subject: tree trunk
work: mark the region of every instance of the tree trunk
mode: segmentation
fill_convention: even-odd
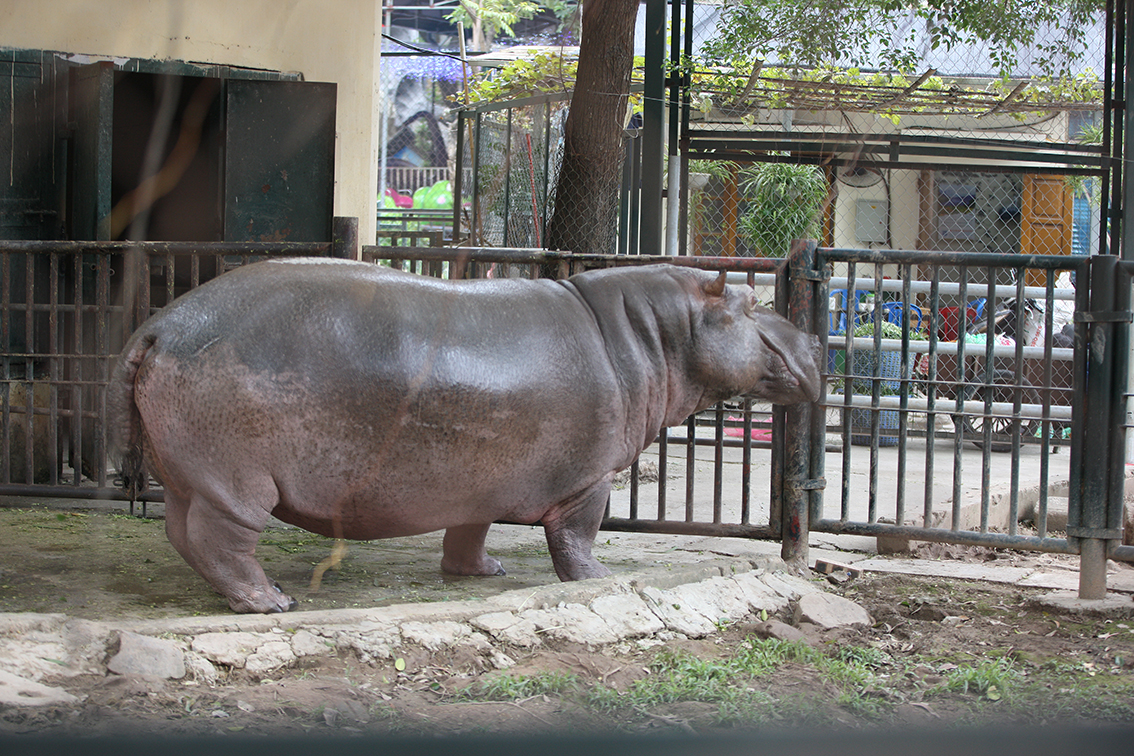
[[[547,248],[578,253],[608,254],[615,252],[618,227],[618,209],[623,157],[623,131],[633,59],[634,28],[639,4],[638,0],[584,0],[582,15],[582,33],[576,82],[565,127],[564,154],[555,196],[555,204],[547,235]]]

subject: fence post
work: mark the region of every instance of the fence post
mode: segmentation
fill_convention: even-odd
[[[802,403],[787,407],[785,430],[781,546],[781,556],[789,566],[799,571],[805,571],[809,564],[808,551],[810,492],[814,487],[811,483],[811,424],[812,404]],[[814,267],[816,256],[817,242],[813,240],[794,240],[786,266],[788,281],[788,319],[805,333],[811,333],[814,302]]]
[[[359,219],[355,217],[335,216],[333,220],[331,257],[343,259],[356,260],[360,259],[359,254]]]
[[[1122,491],[1112,491],[1111,463],[1114,456],[1110,447],[1115,436],[1121,437],[1121,426],[1116,430],[1114,424],[1124,422],[1123,401],[1124,385],[1116,385],[1115,376],[1119,350],[1126,347],[1116,341],[1118,317],[1126,315],[1116,310],[1116,290],[1119,277],[1117,256],[1100,255],[1091,259],[1089,312],[1076,316],[1088,323],[1087,382],[1079,406],[1083,409],[1084,426],[1092,431],[1083,434],[1083,469],[1080,478],[1080,505],[1077,512],[1069,511],[1068,536],[1079,540],[1080,562],[1079,599],[1102,600],[1106,594],[1106,559],[1108,541],[1121,538],[1120,523],[1111,522],[1111,501],[1116,495],[1121,502]]]
[[[452,176],[454,202],[453,201],[452,241],[453,246],[460,246],[460,240],[462,197],[464,173],[464,156],[466,148],[465,137],[466,117],[465,110],[457,109],[456,147],[453,178]],[[381,197],[378,202],[383,202]]]

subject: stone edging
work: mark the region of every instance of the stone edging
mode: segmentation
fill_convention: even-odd
[[[378,608],[297,612],[280,615],[241,615],[116,623],[79,620],[56,614],[0,614],[0,702],[27,705],[68,702],[65,678],[85,674],[135,674],[171,679],[190,677],[209,685],[219,681],[222,669],[241,669],[253,676],[264,676],[303,657],[336,655],[347,650],[366,663],[397,658],[401,648],[411,645],[434,651],[463,646],[485,657],[492,666],[505,669],[513,664],[508,649],[539,647],[547,638],[595,647],[632,639],[702,637],[717,631],[721,622],[736,622],[764,612],[775,615],[794,603],[797,618],[831,626],[821,617],[807,615],[835,603],[850,613],[835,624],[859,624],[870,621],[865,612],[852,602],[827,594],[813,582],[787,573],[782,561],[733,559],[680,568],[506,592],[486,600],[402,605]],[[42,685],[45,680],[61,684],[60,689]]]

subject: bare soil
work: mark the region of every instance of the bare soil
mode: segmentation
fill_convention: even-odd
[[[74,706],[23,708],[0,706],[0,736],[156,734],[160,736],[358,734],[444,735],[465,734],[710,733],[815,729],[841,731],[989,725],[1134,725],[1134,620],[1060,614],[1033,602],[1045,591],[999,584],[868,573],[827,587],[865,606],[875,622],[871,627],[825,631],[805,625],[803,645],[826,659],[858,659],[866,678],[843,679],[808,658],[784,658],[771,673],[735,673],[729,684],[746,694],[728,705],[692,690],[649,701],[635,694],[675,659],[702,665],[724,664],[768,633],[764,620],[728,626],[706,639],[672,638],[663,644],[626,642],[601,649],[550,643],[535,650],[507,649],[517,665],[502,672],[474,653],[408,653],[400,660],[368,665],[349,655],[300,662],[263,679],[230,669],[216,685],[115,676],[68,679],[65,687],[83,700]],[[224,613],[224,604],[166,544],[161,523],[98,511],[0,508],[0,611],[62,612],[75,617],[157,617]],[[479,581],[445,579],[421,554],[440,545],[429,538],[355,546],[340,572],[330,572],[319,592],[304,595],[304,609],[467,598]],[[259,553],[275,576],[287,585],[306,585],[315,564],[330,552],[326,540],[282,527],[267,532]],[[499,555],[513,573],[494,585],[501,590],[549,582],[550,559],[529,541]],[[933,558],[1074,568],[1073,560],[1049,555],[1019,555],[985,549],[925,545],[922,554]],[[1001,671],[990,688],[974,673],[972,684],[958,684],[960,671]],[[516,682],[558,680],[558,687],[524,687]],[[617,570],[617,543],[602,557]]]

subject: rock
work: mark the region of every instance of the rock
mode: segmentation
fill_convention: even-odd
[[[823,593],[810,593],[799,598],[795,611],[795,619],[796,623],[808,622],[825,629],[830,629],[840,627],[872,624],[870,616],[861,606],[847,599],[835,595]]]
[[[809,643],[811,639],[808,635],[799,629],[777,620],[770,620],[766,622],[759,623],[753,628],[753,632],[762,638],[772,638],[785,641]]]
[[[1025,605],[1052,610],[1079,616],[1096,616],[1116,618],[1125,618],[1134,616],[1134,604],[1129,596],[1111,592],[1100,600],[1080,599],[1076,591],[1057,591],[1026,599]]]
[[[694,638],[706,636],[716,630],[716,618],[710,618],[692,609],[686,604],[681,603],[683,598],[671,591],[648,587],[642,589],[642,595],[648,606],[670,630]]]
[[[0,668],[14,675],[36,681],[62,676],[74,676],[86,674],[104,675],[110,634],[104,625],[86,620],[69,619],[64,615],[48,615],[30,614],[26,617],[14,614],[0,614]]]
[[[457,646],[469,646],[481,651],[491,651],[491,645],[484,637],[465,624],[452,621],[440,621],[431,623],[413,622],[406,622],[401,625],[401,631],[405,640],[418,643],[430,651],[436,651]]]
[[[526,648],[530,648],[538,645],[542,642],[536,632],[537,628],[530,619],[520,617],[511,612],[492,612],[473,618],[470,623],[475,627],[489,634],[498,641]]]
[[[211,686],[215,685],[219,678],[219,674],[215,666],[206,658],[200,654],[190,651],[184,653],[183,658],[187,675],[197,682],[201,682]]]
[[[356,630],[338,632],[335,637],[336,648],[354,650],[362,661],[368,662],[380,659],[388,659],[392,657],[393,650],[401,641],[401,632],[396,625],[385,623],[366,622],[361,624]]]
[[[604,620],[584,605],[572,603],[559,606],[549,610],[529,610],[520,615],[532,621],[538,631],[553,637],[588,646],[597,646],[615,642],[620,639]]]
[[[715,620],[739,621],[751,613],[750,603],[747,599],[745,592],[737,582],[730,577],[715,577],[675,589],[675,594],[682,596],[698,611]]]
[[[236,668],[244,668],[248,657],[262,644],[275,639],[270,635],[244,632],[212,632],[196,636],[191,643],[191,649],[200,654],[212,662]]]
[[[876,547],[878,555],[907,554],[911,552],[911,543],[909,538],[894,536],[878,536]]]
[[[62,689],[49,686],[0,670],[0,705],[21,706],[33,706],[66,705],[78,703],[80,699]]]
[[[328,655],[335,649],[334,644],[326,639],[307,630],[300,630],[295,632],[291,639],[291,646],[294,653],[297,657]]]
[[[589,608],[605,622],[619,639],[632,638],[650,635],[664,629],[665,625],[649,608],[639,595],[632,593],[610,595],[598,598],[591,602]]]
[[[761,580],[772,590],[790,601],[794,601],[804,595],[817,593],[821,590],[808,580],[784,573],[766,573]]]
[[[789,603],[788,598],[770,588],[764,580],[768,576],[753,572],[748,572],[730,577],[738,586],[744,599],[748,602],[750,612],[754,614],[765,611],[771,614],[778,612],[787,607]]]
[[[119,631],[119,651],[107,662],[107,667],[110,672],[121,675],[132,674],[149,676],[165,679],[182,679],[186,673],[183,650],[171,641],[140,635],[125,631]]]
[[[1068,520],[1069,500],[1066,496],[1049,495],[1047,501],[1046,528],[1048,532],[1066,530]],[[1020,507],[1018,518],[1022,523],[1034,524],[1038,517],[1038,502],[1028,502]]]
[[[251,654],[247,656],[244,667],[248,673],[255,675],[262,675],[288,665],[295,661],[296,657],[289,642],[282,640],[272,640],[262,644]]]

